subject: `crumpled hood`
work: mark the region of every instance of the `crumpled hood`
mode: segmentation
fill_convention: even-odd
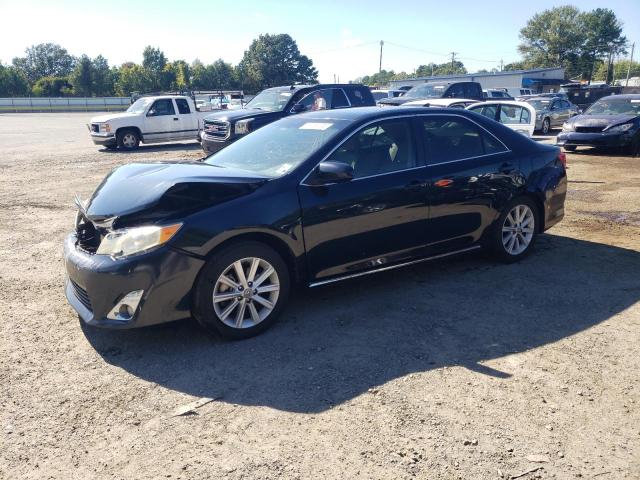
[[[90,220],[99,223],[109,223],[115,217],[120,225],[134,218],[150,220],[193,212],[252,192],[268,179],[257,177],[249,172],[218,167],[198,162],[187,163],[167,163],[129,164],[115,169],[105,178],[84,207],[85,216]]]
[[[138,114],[131,113],[127,112],[122,112],[118,113],[113,113],[97,116],[91,118],[90,123],[102,123],[119,119],[125,118],[129,118],[133,116],[138,116]]]
[[[620,114],[618,115],[579,115],[571,118],[568,122],[578,127],[600,127],[611,126],[626,122],[637,118],[636,116],[627,114]]]

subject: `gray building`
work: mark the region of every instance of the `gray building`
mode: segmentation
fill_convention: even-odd
[[[423,83],[469,81],[475,81],[480,83],[483,89],[500,88],[529,88],[538,93],[553,91],[558,91],[561,84],[566,83],[564,76],[564,68],[558,67],[546,68],[527,70],[506,71],[493,73],[481,73],[413,78],[404,80],[395,80],[390,82],[390,88],[394,89],[406,85],[412,86]]]

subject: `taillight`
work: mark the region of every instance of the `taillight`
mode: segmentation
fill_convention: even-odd
[[[567,160],[566,153],[562,152],[559,152],[559,153],[557,158],[566,170],[567,167]]]

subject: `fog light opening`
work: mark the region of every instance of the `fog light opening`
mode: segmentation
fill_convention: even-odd
[[[132,320],[136,313],[138,306],[143,294],[143,290],[138,290],[130,292],[120,299],[120,300],[112,309],[107,316],[108,319],[125,322]]]

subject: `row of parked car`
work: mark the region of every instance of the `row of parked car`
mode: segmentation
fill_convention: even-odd
[[[514,98],[504,89],[483,90],[478,82],[451,82],[447,83],[429,83],[393,90],[373,90],[358,84],[293,85],[266,89],[240,108],[227,108],[216,112],[202,111],[190,96],[172,95],[143,97],[136,100],[126,112],[93,118],[88,126],[94,143],[110,148],[135,149],[140,142],[151,143],[197,139],[207,154],[215,153],[243,136],[285,116],[305,112],[377,105],[381,107],[399,106],[414,107],[465,108],[504,124],[530,138],[536,130],[546,136],[552,129],[562,127],[563,131],[558,137],[558,143],[570,150],[580,145],[610,145],[629,146],[636,152],[638,141],[635,127],[627,128],[620,139],[600,138],[618,133],[616,121],[627,122],[627,116],[593,119],[594,112],[603,110],[602,106],[614,100],[616,105],[628,97],[620,95],[602,98],[580,117],[578,124],[584,121],[589,125],[577,125],[572,119],[581,113],[580,109],[571,103],[564,93],[529,94],[524,88],[512,93],[525,93]],[[636,100],[629,96],[628,116],[635,112]],[[595,133],[601,137],[576,136],[576,134]]]

